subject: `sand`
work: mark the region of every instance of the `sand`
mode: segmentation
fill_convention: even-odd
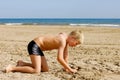
[[[9,25],[0,25],[0,80],[48,80],[120,80],[120,28],[106,27],[98,27],[86,26],[88,27],[82,26],[76,26],[56,25]],[[69,65],[74,68],[77,68],[78,72],[74,74],[70,74],[64,71],[63,70],[61,65],[57,62],[56,58],[57,54],[57,50],[47,51],[44,52],[45,56],[46,56],[47,60],[50,70],[49,72],[43,72],[40,74],[32,74],[16,72],[4,73],[3,70],[4,70],[6,66],[10,64],[15,65],[18,60],[23,60],[27,62],[30,62],[29,56],[27,52],[27,45],[33,38],[38,36],[41,34],[57,34],[60,32],[64,32],[68,33],[73,30],[76,30],[74,29],[79,29],[83,31],[85,38],[84,44],[77,46],[78,47],[69,48]]]

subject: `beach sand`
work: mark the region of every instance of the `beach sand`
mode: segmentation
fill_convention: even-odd
[[[0,80],[120,80],[120,28],[104,27],[88,27],[76,26],[56,25],[0,25]],[[84,44],[78,46],[73,48],[69,47],[69,65],[74,68],[77,68],[78,72],[74,74],[70,74],[68,73],[63,71],[62,67],[58,62],[56,59],[57,54],[56,50],[49,51],[45,51],[44,53],[48,63],[50,70],[49,72],[41,72],[41,74],[32,74],[16,72],[5,73],[3,72],[4,68],[10,64],[15,65],[18,60],[23,60],[27,62],[31,62],[29,56],[27,52],[27,44],[34,38],[40,35],[41,34],[57,34],[61,32],[65,32],[68,33],[73,30],[76,30],[74,29],[79,29],[83,31],[85,37]]]

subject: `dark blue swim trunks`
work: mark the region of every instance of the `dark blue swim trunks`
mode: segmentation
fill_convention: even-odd
[[[29,55],[37,55],[44,56],[44,55],[39,46],[32,40],[28,45],[28,49]]]

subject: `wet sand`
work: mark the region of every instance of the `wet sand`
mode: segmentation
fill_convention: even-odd
[[[106,27],[87,27],[79,26],[53,25],[5,25],[0,25],[0,80],[48,80],[120,80],[120,28]],[[65,32],[68,33],[73,30],[76,30],[74,29],[79,29],[83,31],[85,38],[84,44],[78,46],[73,48],[69,47],[69,65],[74,68],[77,68],[78,72],[74,74],[70,74],[64,71],[63,70],[61,65],[56,61],[57,51],[55,50],[49,51],[45,51],[44,53],[47,59],[47,60],[50,70],[49,72],[41,72],[41,74],[32,74],[16,72],[5,73],[3,72],[4,68],[10,64],[15,65],[18,60],[23,60],[27,62],[30,62],[29,56],[27,52],[27,44],[34,38],[40,35],[41,34],[57,34],[61,32]]]

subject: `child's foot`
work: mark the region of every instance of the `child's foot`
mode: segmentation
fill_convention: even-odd
[[[25,63],[21,60],[18,60],[16,67],[17,66],[23,66],[24,64]]]
[[[12,65],[8,65],[5,70],[6,74],[7,73],[12,71],[12,67],[14,67]]]

